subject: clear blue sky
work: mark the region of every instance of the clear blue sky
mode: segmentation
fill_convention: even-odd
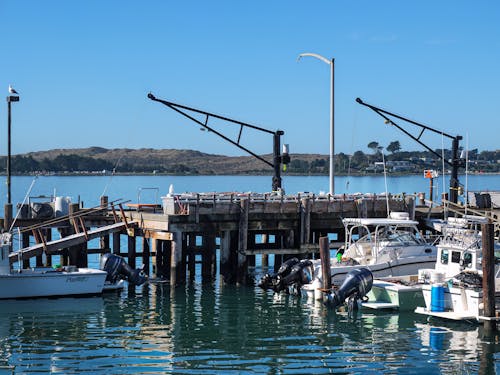
[[[146,98],[150,91],[158,97],[272,129],[283,129],[292,152],[328,154],[329,150],[329,66],[313,58],[296,59],[301,52],[312,52],[335,58],[336,74],[336,152],[369,151],[365,145],[374,140],[385,146],[391,141],[399,139],[404,150],[421,150],[420,146],[388,126],[373,112],[355,103],[355,97],[453,134],[467,135],[470,148],[498,150],[500,94],[500,3],[496,1],[245,1],[49,1],[0,1],[0,21],[3,31],[0,56],[0,91],[6,95],[10,83],[21,93],[21,101],[13,105],[13,153],[63,148],[98,146],[109,148],[162,148],[195,149],[208,153],[239,155],[244,153],[209,133],[203,132],[171,110]],[[241,143],[258,153],[271,153],[271,136],[244,132]],[[0,106],[0,154],[6,155],[7,106],[4,97]],[[432,148],[441,148],[440,136],[423,136]],[[227,125],[223,131],[232,137],[238,129]]]

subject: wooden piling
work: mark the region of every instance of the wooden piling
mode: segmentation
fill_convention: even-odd
[[[182,261],[182,232],[177,231],[172,233],[171,249],[170,272],[170,283],[172,287],[179,285],[182,283],[181,277],[182,273],[181,267]]]
[[[3,227],[5,232],[8,232],[10,229],[11,224],[12,226],[13,215],[13,211],[12,204],[5,204],[4,207],[4,222],[3,220],[4,227]]]
[[[30,246],[30,236],[29,232],[23,232],[21,236],[22,246],[24,248]],[[22,263],[22,267],[23,269],[27,269],[30,268],[30,260],[28,259],[23,259]]]
[[[301,244],[306,244],[310,243],[311,225],[310,213],[311,205],[310,199],[307,197],[301,199],[300,222],[301,224],[300,233]]]
[[[132,268],[136,268],[136,252],[137,254],[136,247],[136,240],[135,233],[129,233],[127,239],[127,245],[128,250],[127,255],[127,261],[130,267]]]
[[[220,265],[221,281],[227,282],[231,272],[231,264],[230,260],[231,248],[231,231],[223,231],[221,236],[220,245]]]
[[[320,255],[322,270],[323,289],[330,289],[332,285],[331,282],[331,267],[330,256],[329,241],[328,237],[320,237],[319,240]]]
[[[45,266],[50,267],[52,266],[52,255],[45,253]],[[48,242],[52,241],[52,230],[51,228],[47,228],[45,234],[46,241]]]
[[[110,247],[110,235],[108,234],[103,236],[100,239],[100,248],[103,249],[109,249],[106,251],[109,251]],[[108,197],[106,196],[101,196],[100,199],[100,203],[101,207],[107,209],[108,205]]]
[[[216,249],[216,239],[214,234],[208,234],[203,237],[202,263],[202,282],[209,282],[212,280],[214,263],[214,257]]]
[[[246,254],[247,247],[248,229],[248,219],[249,199],[242,199],[240,202],[240,208],[239,229],[237,261],[237,266],[236,275],[237,273],[236,282],[238,284],[246,284],[247,269]]]
[[[268,254],[262,254],[261,263],[262,263],[262,267],[268,267],[269,265],[269,258]],[[268,235],[266,234],[262,234],[261,237],[261,243],[263,244],[267,244],[268,242]]]
[[[143,270],[145,274],[149,276],[150,272],[150,246],[149,241],[146,237],[142,237],[142,260]],[[109,240],[109,235],[108,238]]]
[[[195,277],[196,259],[196,234],[192,233],[191,233],[189,234],[188,235],[188,269],[189,281],[193,281]]]
[[[486,224],[482,224],[482,245],[483,289],[483,299],[484,311],[483,315],[487,318],[495,317],[495,274],[494,270],[495,266],[494,245],[494,225],[490,223]],[[484,329],[487,331],[492,331],[496,330],[496,321],[492,320],[484,320]]]
[[[112,253],[115,254],[119,255],[121,252],[121,233],[119,232],[114,232],[112,236]]]

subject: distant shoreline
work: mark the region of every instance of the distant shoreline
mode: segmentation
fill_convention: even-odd
[[[116,176],[175,176],[192,177],[215,176],[272,176],[272,173],[241,173],[211,174],[166,173],[126,172],[128,173],[121,172],[113,173],[91,172],[52,172],[50,173],[12,173],[12,176],[53,176],[60,177],[93,176],[98,177],[109,176],[107,177]],[[379,176],[383,177],[383,173],[356,173],[348,174],[340,173],[335,175],[335,177],[374,177]],[[301,177],[316,176],[322,176],[327,177],[330,175],[321,173],[313,174],[288,173],[280,175],[283,178],[289,176],[297,176]],[[422,176],[422,173],[387,173],[388,177]],[[469,172],[468,175],[500,175],[500,172]],[[6,176],[6,173],[0,173],[0,176]],[[465,173],[459,173],[459,176],[465,176]],[[443,176],[441,175],[435,179],[437,179]],[[448,172],[446,176],[450,175]]]

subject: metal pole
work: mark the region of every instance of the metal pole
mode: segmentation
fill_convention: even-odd
[[[482,239],[482,259],[483,281],[483,293],[484,317],[489,318],[495,317],[495,267],[494,244],[494,225],[490,223],[481,225]],[[486,319],[484,322],[484,327],[486,331],[492,331],[496,330],[496,321]]]
[[[335,190],[334,189],[334,58],[332,58],[330,63],[331,69],[331,86],[330,90],[331,96],[330,119],[330,153],[329,174],[329,192],[333,195]]]
[[[458,170],[461,164],[460,160],[458,157],[459,140],[463,138],[460,136],[456,136],[452,142],[452,168],[451,173],[449,193],[450,201],[456,204],[458,200],[458,188],[459,184],[458,177]]]
[[[299,55],[298,59],[305,56],[309,56],[314,57],[330,65],[331,71],[331,89],[330,87],[331,95],[330,118],[330,152],[329,175],[329,193],[334,195],[334,58],[329,60],[322,56],[314,53],[303,53]]]
[[[280,142],[280,138],[284,131],[277,131],[273,136],[273,163],[274,175],[272,181],[272,191],[278,191],[279,188],[280,190],[282,185],[281,182],[281,169]]]
[[[10,97],[7,98],[8,106],[8,138],[7,136],[8,141],[8,145],[7,166],[7,203],[9,204],[13,203],[11,201],[11,102]]]

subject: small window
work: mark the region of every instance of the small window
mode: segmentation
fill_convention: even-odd
[[[463,262],[465,267],[470,267],[472,264],[472,254],[468,252],[466,252],[465,254],[464,252],[463,261],[465,262]]]
[[[460,252],[453,251],[452,254],[452,260],[451,258],[452,263],[459,263],[460,261]]]
[[[448,256],[449,258],[448,250],[442,250],[441,255],[441,263],[444,264],[448,264]]]

